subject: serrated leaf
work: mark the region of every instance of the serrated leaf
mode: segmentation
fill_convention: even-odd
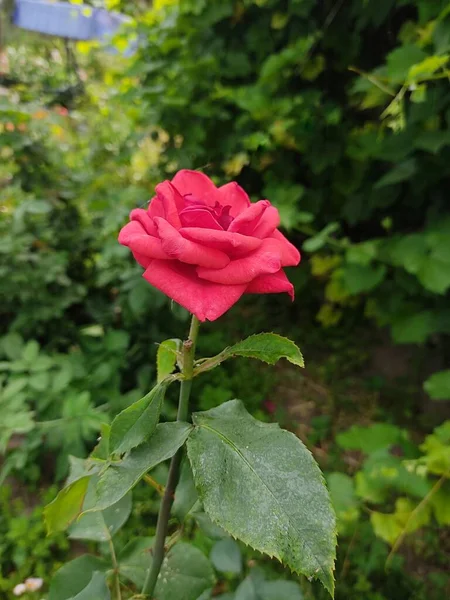
[[[192,428],[189,424],[180,422],[160,423],[149,441],[132,450],[124,459],[113,463],[103,472],[97,486],[97,496],[95,506],[90,510],[104,510],[117,502],[135,486],[145,473],[160,463],[172,457],[175,453],[185,442]]]
[[[122,454],[137,446],[150,437],[158,424],[162,404],[167,386],[167,384],[160,383],[156,386],[145,396],[124,410],[116,416],[111,425],[109,444],[109,449],[112,454]]]
[[[155,591],[155,597],[159,600],[197,600],[205,591],[210,589],[214,586],[215,578],[210,562],[198,548],[186,543],[178,543],[168,551],[163,563]],[[153,544],[153,538],[138,538],[125,547],[118,558],[120,573],[132,581],[138,588],[142,588],[148,570],[151,565],[151,555],[150,550]]]
[[[424,390],[428,393],[430,397],[436,400],[450,400],[450,370],[445,370],[432,374],[424,383]]]
[[[242,557],[240,549],[237,543],[230,538],[217,541],[211,551],[210,559],[216,570],[225,573],[239,574],[242,570]]]
[[[109,566],[105,561],[97,557],[87,554],[78,557],[62,566],[56,573],[51,581],[48,600],[71,600],[83,591],[90,583],[95,572],[105,572]],[[92,595],[90,600],[93,600]]]
[[[75,519],[81,512],[90,479],[90,476],[84,476],[71,483],[60,491],[54,500],[44,508],[44,517],[47,529],[49,535],[55,532],[65,530]]]
[[[289,339],[273,333],[262,333],[251,336],[225,350],[225,353],[230,356],[240,356],[254,358],[268,363],[273,365],[282,358],[286,358],[290,362],[298,366],[303,367],[304,363],[303,357],[299,348]]]
[[[297,573],[319,578],[329,592],[333,595],[334,585],[333,574],[335,554],[336,530],[335,518],[328,493],[321,473],[311,454],[296,436],[278,427],[257,421],[245,409],[241,401],[233,400],[206,412],[194,414],[194,429],[187,442],[188,456],[191,464],[198,493],[207,514],[230,534],[256,549],[278,559]]]
[[[172,373],[177,362],[178,353],[181,347],[182,342],[178,339],[167,339],[158,346],[157,357],[157,379],[158,383],[162,382],[166,377]]]
[[[301,351],[293,341],[274,333],[260,333],[249,337],[226,349],[216,356],[205,360],[199,364],[194,373],[196,375],[200,373],[214,368],[227,359],[238,356],[257,359],[272,365],[282,358],[286,358],[291,363],[304,368],[304,360]]]

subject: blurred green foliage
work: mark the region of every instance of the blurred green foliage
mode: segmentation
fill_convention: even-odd
[[[77,44],[78,74],[67,61],[63,43],[13,31],[0,55],[0,279],[0,388],[2,479],[13,474],[25,488],[66,476],[69,453],[81,458],[94,446],[100,425],[148,390],[154,378],[155,342],[184,335],[186,314],[141,280],[141,271],[115,239],[131,208],[145,206],[156,183],[182,168],[202,169],[218,182],[236,178],[255,199],[267,197],[280,209],[283,225],[304,255],[302,266],[292,274],[299,300],[292,308],[273,298],[246,299],[224,319],[224,328],[205,326],[199,350],[209,356],[248,333],[268,328],[296,335],[320,380],[331,389],[339,406],[327,406],[311,420],[307,441],[325,468],[340,522],[336,597],[343,600],[437,600],[445,596],[445,558],[448,520],[449,423],[423,428],[417,399],[419,383],[433,400],[450,399],[449,357],[450,211],[448,202],[450,145],[450,11],[446,0],[155,0],[153,4],[111,0],[106,5],[135,15],[142,46],[133,59],[106,56],[92,44]],[[372,426],[352,412],[356,402],[347,390],[360,375],[368,348],[362,331],[375,340],[386,327],[394,343],[421,346],[418,361],[433,353],[432,368],[409,373],[414,399],[400,389],[390,390],[374,377],[363,384],[392,395],[377,408]],[[187,534],[212,558],[220,580],[217,590],[225,598],[278,598],[288,582],[270,588],[283,574],[250,551],[219,540],[192,525]],[[40,545],[40,506],[31,515],[33,539],[20,534],[28,518],[20,520],[5,490],[2,505],[1,586],[8,591],[27,575],[48,576],[68,548],[63,538]],[[210,373],[194,395],[202,411],[239,394],[258,418],[270,419],[271,406],[290,420],[289,404],[263,367],[251,378],[245,361]],[[157,502],[139,487],[143,499],[118,537],[152,531]],[[321,590],[300,580],[304,599],[322,599]],[[357,423],[338,420],[342,406]],[[285,592],[296,599],[297,587]]]

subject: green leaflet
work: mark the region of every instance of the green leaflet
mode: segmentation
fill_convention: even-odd
[[[115,534],[127,521],[132,509],[132,504],[131,491],[115,504],[111,506],[103,511],[85,512],[73,523],[68,532],[71,539],[80,539],[101,542],[109,541]],[[96,485],[97,477],[93,477],[90,482],[83,506],[83,511],[87,511],[95,505]]]
[[[215,568],[220,572],[227,573],[240,574],[242,570],[242,555],[238,544],[230,538],[220,540],[215,543],[212,549],[210,557]]]
[[[157,425],[155,432],[149,441],[132,450],[124,459],[113,463],[103,472],[97,486],[97,497],[95,506],[89,510],[104,510],[117,502],[135,486],[145,473],[160,463],[172,457],[175,453],[184,443],[192,428],[190,424],[179,422],[171,422]]]
[[[44,508],[44,517],[47,528],[48,534],[65,530],[74,520],[80,514],[91,476],[84,476],[71,483],[60,491],[54,500]]]
[[[106,582],[105,574],[101,572],[94,572],[91,580],[87,586],[78,594],[70,600],[110,600],[111,596]]]
[[[85,554],[63,565],[55,574],[51,582],[48,600],[71,600],[75,598],[86,600],[105,600],[109,598],[109,595],[105,595],[104,575],[102,574],[108,570],[109,566],[105,561],[97,557],[91,555]],[[83,592],[96,592],[100,591],[103,595],[91,594],[90,596]]]
[[[158,383],[162,382],[166,377],[170,375],[173,371],[177,362],[178,354],[182,344],[181,340],[177,339],[169,339],[159,344],[157,354],[157,379]]]
[[[274,333],[259,333],[251,336],[226,349],[216,356],[200,362],[194,372],[195,375],[214,368],[229,358],[239,356],[258,359],[272,365],[282,358],[286,358],[290,362],[300,367],[304,367],[304,360],[301,352],[294,342],[286,338]]]
[[[146,396],[145,396],[122,411],[113,421],[111,427],[109,443],[111,453],[122,454],[139,445],[153,434],[159,419],[161,408],[168,382],[157,384]]]
[[[231,534],[256,549],[278,559],[296,572],[314,578],[319,578],[332,596],[334,591],[333,575],[336,539],[335,517],[323,477],[311,454],[297,437],[275,425],[261,423],[250,416],[240,401],[233,400],[211,410],[194,415],[194,429],[187,442],[188,456],[190,460],[199,497],[211,519]]]

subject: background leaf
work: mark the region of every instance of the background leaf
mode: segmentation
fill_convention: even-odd
[[[211,551],[210,559],[215,568],[220,572],[238,574],[242,571],[242,555],[238,544],[230,538],[228,539],[220,540],[215,543]]]
[[[101,559],[91,555],[86,554],[76,558],[62,566],[56,573],[51,582],[50,587],[48,600],[70,600],[89,586],[93,577],[96,572],[105,572],[109,567],[108,563]],[[95,600],[92,596],[89,600]],[[102,595],[99,600],[103,600]]]

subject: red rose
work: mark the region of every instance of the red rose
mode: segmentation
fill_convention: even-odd
[[[300,260],[300,253],[277,229],[280,222],[278,210],[265,199],[252,204],[244,190],[234,181],[218,188],[207,176],[197,171],[183,170],[177,173],[172,181],[165,181],[156,186],[156,193],[147,210],[135,208],[130,215],[130,222],[120,230],[119,242],[130,248],[136,260],[145,270],[143,278],[192,313],[201,321],[217,319],[239,300],[244,293],[270,293],[287,292],[293,300],[294,291],[282,268],[297,265]]]

